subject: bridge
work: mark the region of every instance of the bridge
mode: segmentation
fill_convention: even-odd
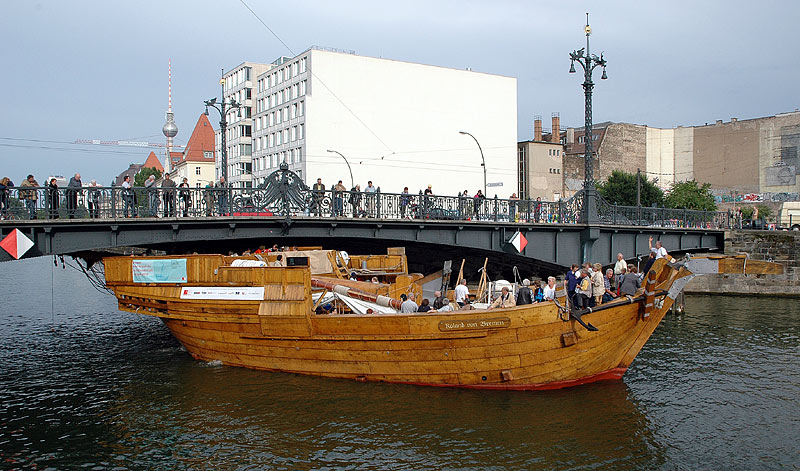
[[[120,249],[132,247],[161,250],[171,253],[229,253],[275,244],[290,246],[321,246],[359,253],[375,253],[391,246],[405,246],[412,269],[426,273],[440,268],[444,260],[470,258],[477,268],[487,256],[492,270],[505,271],[514,266],[538,273],[551,273],[584,259],[609,265],[620,251],[628,257],[647,253],[649,236],[661,241],[671,253],[723,250],[724,232],[733,222],[729,213],[614,206],[595,194],[580,193],[568,200],[555,202],[411,194],[310,189],[286,167],[273,173],[264,186],[257,188],[105,188],[101,187],[65,188],[10,188],[0,232],[2,238],[17,228],[35,244],[23,257],[69,254],[93,262]],[[519,231],[529,242],[520,252],[509,241]],[[7,252],[0,250],[0,262],[13,259]]]

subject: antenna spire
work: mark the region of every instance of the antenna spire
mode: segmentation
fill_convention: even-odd
[[[168,59],[168,112],[172,112],[172,104],[171,83],[171,59]]]

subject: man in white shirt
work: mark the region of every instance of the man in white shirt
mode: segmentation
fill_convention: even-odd
[[[376,196],[377,188],[373,185],[372,181],[368,181],[368,184],[364,191],[366,198],[367,211],[369,217],[376,217],[376,212],[375,210],[376,206]]]
[[[666,250],[662,245],[662,243],[659,239],[655,243],[655,248],[653,245],[653,236],[649,236],[649,242],[650,250],[656,254],[656,260],[667,257],[668,254]]]
[[[459,304],[460,308],[464,306],[469,296],[469,291],[466,285],[466,279],[462,279],[459,284],[455,289],[455,301]]]
[[[617,260],[614,266],[614,273],[616,280],[622,274],[623,270],[627,270],[627,263],[622,253],[617,253]]]
[[[547,285],[543,288],[543,297],[545,301],[552,300],[555,298],[556,286],[556,278],[552,276],[549,276]]]

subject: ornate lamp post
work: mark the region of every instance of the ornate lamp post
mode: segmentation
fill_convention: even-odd
[[[483,174],[484,188],[483,195],[488,197],[487,194],[487,171],[485,163],[484,155],[481,147],[477,139],[473,135],[468,132],[464,131],[459,131],[459,134],[465,135],[469,135],[476,143],[479,149],[481,156],[482,160]]]
[[[570,53],[571,65],[569,72],[576,73],[574,62],[579,63],[584,70],[584,81],[582,85],[585,93],[585,128],[584,132],[585,154],[585,180],[584,184],[585,196],[585,213],[586,223],[597,222],[597,210],[592,157],[593,144],[592,117],[592,92],[594,85],[592,74],[595,68],[599,66],[603,68],[601,79],[607,79],[606,68],[607,61],[603,57],[602,52],[600,57],[590,54],[589,41],[591,30],[588,19],[588,13],[586,13],[587,21],[584,31],[586,35],[586,47]]]
[[[355,188],[354,181],[352,171],[349,163],[345,156],[339,152],[335,150],[328,149],[327,152],[337,154],[344,159],[345,163],[347,164],[351,179],[351,188]]]
[[[205,107],[205,114],[208,115],[208,107],[212,107],[217,110],[220,114],[221,148],[220,147],[221,161],[221,175],[225,180],[228,185],[227,164],[226,133],[227,123],[226,109],[238,109],[239,116],[241,116],[241,105],[231,98],[227,102],[224,98],[224,87],[225,81],[223,68],[223,76],[220,80],[221,88],[221,99],[218,107],[216,98],[204,101]]]

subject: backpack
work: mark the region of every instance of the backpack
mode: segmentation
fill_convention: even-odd
[[[583,292],[588,292],[590,289],[591,284],[588,276],[583,278],[582,278],[580,282],[580,290]]]

